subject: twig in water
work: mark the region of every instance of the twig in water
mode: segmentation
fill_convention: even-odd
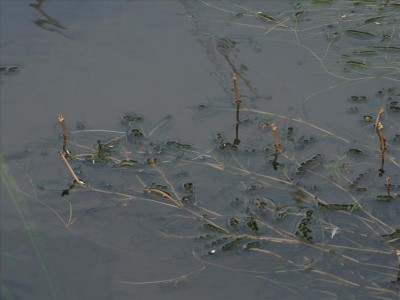
[[[177,205],[177,207],[182,207],[182,205],[179,201],[175,199],[169,194],[159,189],[153,188],[149,188],[148,191],[149,192],[158,194],[165,198],[169,199]]]
[[[377,132],[379,136],[378,129],[378,125],[380,122],[380,118],[383,113],[384,113],[384,109],[385,108],[381,107],[376,118],[375,124],[374,126],[377,131]]]
[[[272,122],[271,127],[273,133],[274,143],[274,144],[276,152],[279,152],[280,150],[280,145],[278,140],[277,127],[274,122],[273,124]]]
[[[381,121],[380,120],[381,116],[384,112],[384,108],[382,107],[381,107],[376,118],[376,121],[374,126],[378,136],[380,140],[380,147],[382,155],[383,157],[386,147],[386,140],[384,137],[384,127]]]
[[[237,81],[237,74],[235,73],[232,74],[232,79],[234,90],[235,97],[236,109],[236,119],[238,123],[240,122],[239,117],[240,106],[241,102],[240,95],[238,90]]]
[[[383,167],[384,163],[384,159],[386,150],[386,140],[384,136],[384,127],[381,121],[380,120],[381,116],[384,112],[384,108],[382,107],[381,107],[378,113],[375,124],[374,126],[378,136],[379,137],[381,154],[382,162],[381,167],[379,170],[379,175],[380,177],[383,176],[384,172],[385,172]]]
[[[238,105],[240,105],[241,101],[240,96],[238,89],[237,82],[237,75],[238,74],[234,73],[232,75],[232,80],[234,88],[235,98],[235,103]]]
[[[65,126],[65,119],[63,115],[61,114],[58,115],[58,120],[60,124],[62,130],[63,138],[63,150],[65,154],[66,152],[66,146],[67,136],[67,132]]]
[[[60,157],[62,158],[71,174],[73,177],[75,182],[82,186],[84,186],[84,183],[80,180],[79,179],[73,170],[71,166],[65,156],[65,153],[64,153],[60,151]]]

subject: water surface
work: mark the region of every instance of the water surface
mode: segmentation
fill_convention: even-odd
[[[394,298],[398,296],[398,223],[400,179],[399,172],[399,60],[398,4],[391,2],[305,1],[301,3],[286,1],[244,1],[240,3],[203,1],[3,1],[1,5],[1,182],[1,274],[2,296],[6,299],[184,299],[225,298],[284,299],[381,297]],[[72,177],[58,153],[63,147],[61,128],[56,119],[60,113],[64,115],[68,136],[66,148],[73,153],[68,160],[86,187],[71,187]],[[383,156],[374,123],[380,106],[386,110],[381,117],[386,141]],[[238,124],[232,80],[232,73],[237,73],[241,100]],[[277,124],[280,149],[274,146],[271,123]],[[108,150],[99,155],[98,141]],[[109,149],[105,144],[114,139],[118,140]]]

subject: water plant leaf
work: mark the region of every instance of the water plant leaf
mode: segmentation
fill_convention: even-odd
[[[346,32],[352,35],[366,37],[374,37],[375,35],[369,32],[365,31],[363,31],[355,29],[347,29]]]
[[[400,51],[400,46],[368,46],[368,47],[379,50],[387,50]]]
[[[350,61],[346,61],[346,64],[356,67],[364,67],[368,65],[364,62],[363,61],[349,60]]]
[[[259,228],[257,223],[255,219],[252,217],[250,217],[249,221],[246,223],[247,227],[251,230],[253,234],[257,234],[259,232]]]
[[[274,18],[270,16],[265,13],[261,12],[257,12],[257,14],[262,20],[267,21],[277,22],[275,18],[274,20]]]
[[[240,237],[233,240],[228,243],[224,244],[221,248],[222,251],[228,251],[233,249],[237,247],[242,243],[247,240],[247,237]]]

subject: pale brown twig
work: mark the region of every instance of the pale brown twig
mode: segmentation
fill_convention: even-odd
[[[278,140],[277,127],[275,124],[276,123],[271,124],[271,127],[273,134],[275,150],[276,150],[278,153],[280,149],[280,145]]]
[[[376,130],[378,129],[378,125],[380,122],[380,118],[383,113],[384,113],[384,109],[385,108],[381,107],[376,118],[375,124],[374,126]]]
[[[82,186],[84,186],[84,183],[80,180],[79,179],[73,170],[71,166],[65,156],[65,153],[64,153],[60,151],[60,157],[62,158],[71,174],[73,177],[75,182]]]
[[[234,73],[232,75],[232,80],[234,88],[235,98],[235,103],[238,105],[240,105],[241,101],[240,96],[238,89],[237,82],[237,75],[238,74]]]
[[[66,152],[67,133],[65,126],[65,122],[64,124],[65,119],[63,115],[61,114],[58,115],[58,120],[60,124],[62,130],[63,138],[63,151]]]
[[[153,188],[149,188],[148,191],[149,192],[158,194],[165,198],[169,199],[177,205],[177,207],[182,207],[182,204],[176,199],[175,199],[169,194],[159,189]]]
[[[381,107],[376,118],[376,121],[374,126],[380,141],[380,147],[382,155],[382,157],[384,157],[384,153],[386,149],[386,140],[384,137],[384,127],[381,121],[380,120],[381,116],[384,112],[384,108],[382,107]]]

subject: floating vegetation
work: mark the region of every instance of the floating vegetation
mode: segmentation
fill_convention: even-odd
[[[363,31],[355,29],[347,29],[346,32],[351,35],[353,36],[364,37],[374,37],[375,35],[369,32],[365,31]],[[368,20],[364,21],[367,22],[367,21]]]
[[[185,144],[174,141],[168,141],[167,140],[166,145],[173,148],[177,148],[185,150],[187,150],[191,149],[191,145],[189,144]]]
[[[389,51],[391,50],[396,51],[400,51],[400,47],[396,46],[370,46],[368,47],[373,48],[379,50],[385,50]]]
[[[144,134],[139,130],[141,129],[134,128],[132,130],[131,128],[129,135],[130,137],[139,138],[144,137]]]
[[[370,254],[388,255],[392,252],[389,246],[396,237],[391,238],[392,227],[376,217],[370,206],[365,207],[365,201],[359,201],[360,197],[368,197],[369,205],[374,201],[383,205],[391,205],[394,201],[392,179],[387,175],[385,183],[386,195],[382,195],[381,189],[369,184],[374,173],[369,169],[356,175],[353,180],[342,174],[354,173],[352,163],[356,156],[369,157],[372,153],[367,146],[360,150],[341,140],[345,147],[344,156],[326,165],[323,150],[300,163],[293,153],[317,146],[325,139],[320,129],[320,136],[308,137],[299,134],[295,126],[287,126],[283,138],[279,141],[276,123],[264,127],[271,131],[259,132],[261,139],[256,143],[252,155],[247,154],[243,143],[228,142],[221,133],[216,133],[217,149],[202,151],[192,145],[171,140],[162,143],[151,137],[149,126],[144,118],[129,117],[123,122],[126,134],[97,140],[97,145],[88,147],[67,134],[65,119],[59,122],[62,136],[60,155],[73,178],[73,184],[62,191],[63,198],[67,199],[83,190],[102,195],[120,197],[125,201],[135,201],[140,200],[178,210],[176,217],[192,219],[189,229],[194,230],[194,238],[199,245],[195,255],[204,259],[211,256],[217,260],[227,252],[257,253],[283,260],[287,268],[316,268],[311,260],[302,267],[284,258],[286,251],[279,247],[295,245],[304,251],[321,251],[354,266],[361,264],[362,268],[369,268],[358,260],[357,254],[366,250],[364,246],[369,244],[368,234],[361,235],[355,230],[344,230],[346,217],[354,226],[375,235],[378,231],[387,242],[378,247],[368,246]],[[105,169],[112,165],[114,170],[129,171],[137,180],[135,189],[126,189],[115,183],[107,183],[111,189],[92,179],[90,186],[78,178],[71,164],[81,166],[86,177],[90,168],[99,161],[103,162],[97,166]],[[205,193],[204,187],[198,188],[196,184],[198,180],[196,168],[205,168],[210,181],[208,188],[218,191],[217,196]],[[241,111],[245,110],[239,104],[232,112],[232,122],[237,125],[235,135],[237,140]],[[213,201],[226,202],[229,208],[224,214],[212,208]],[[140,142],[133,145],[125,137],[130,135],[135,128],[140,132]],[[274,174],[264,167],[268,159],[265,155],[274,157]],[[380,150],[385,151],[387,146],[382,132],[378,127],[376,131],[381,142]],[[342,238],[358,241],[348,246],[333,242]],[[350,96],[351,101],[366,102],[367,96]],[[375,120],[375,127],[381,125],[383,111],[380,110]],[[240,96],[237,86],[232,93],[237,105]],[[260,121],[248,124],[256,131],[260,129]],[[372,273],[381,272],[381,268],[371,268]],[[335,272],[332,268],[327,274],[328,278]],[[93,162],[87,165],[79,164],[88,160]],[[326,199],[325,190],[333,196]],[[200,224],[193,228],[193,219]],[[265,149],[265,144],[270,145],[273,149]],[[330,222],[326,216],[334,216]],[[336,223],[336,217],[340,222],[340,227]],[[237,85],[237,77],[232,83]],[[337,198],[334,193],[342,193]],[[374,168],[384,169],[382,165]],[[179,227],[174,229],[174,236]]]
[[[257,224],[257,223],[253,217],[250,217],[249,221],[246,224],[249,229],[250,229],[253,234],[257,234],[259,232],[259,228]]]
[[[356,67],[364,67],[368,65],[363,61],[349,60],[350,61],[346,61],[346,64]]]
[[[242,244],[243,242],[247,240],[247,237],[239,237],[228,243],[223,245],[221,248],[222,251],[228,251],[238,247],[238,245]]]
[[[368,123],[373,121],[373,117],[369,115],[365,115],[362,117],[365,122],[369,122]]]
[[[312,231],[309,227],[310,223],[312,218],[313,212],[312,210],[308,210],[305,217],[301,219],[301,220],[298,226],[298,230],[296,231],[295,235],[304,240],[307,242],[313,242]]]
[[[351,154],[356,155],[361,155],[364,153],[360,150],[355,148],[351,148],[347,151]]]
[[[384,234],[380,236],[388,243],[391,243],[400,240],[400,229],[396,229],[395,231],[389,234]]]
[[[388,105],[388,109],[393,112],[396,112],[400,111],[400,102],[398,101],[390,101]]]
[[[362,95],[363,96],[351,96],[350,99],[355,102],[365,102],[367,99],[367,97]]]
[[[133,123],[143,121],[144,117],[142,115],[138,114],[126,114],[121,117],[121,124],[125,126],[127,126]]]
[[[116,166],[121,167],[130,167],[139,165],[139,162],[136,160],[130,159],[126,159],[128,160],[121,160],[117,162]]]
[[[303,172],[309,169],[315,168],[317,166],[321,165],[322,154],[317,154],[315,155],[309,159],[306,160],[300,163],[300,165],[297,169],[297,172]]]
[[[297,273],[300,281],[287,283],[288,276],[272,280],[294,298],[298,290],[327,290],[323,297],[342,298],[354,293],[364,293],[377,298],[392,298],[398,296],[398,242],[397,221],[398,217],[399,153],[398,112],[399,102],[397,89],[380,86],[376,95],[362,90],[343,94],[342,101],[351,105],[353,125],[339,121],[328,128],[310,122],[312,118],[296,109],[290,110],[287,116],[261,108],[261,102],[269,98],[259,96],[251,81],[246,79],[247,68],[239,66],[232,56],[240,45],[250,46],[235,33],[236,25],[261,30],[267,42],[271,32],[272,40],[285,41],[286,35],[293,35],[293,39],[287,42],[305,51],[323,71],[339,80],[337,84],[318,90],[303,102],[315,100],[325,92],[340,86],[356,87],[356,83],[369,82],[375,78],[398,82],[397,47],[392,42],[394,36],[381,41],[382,33],[398,26],[395,14],[387,8],[398,9],[391,2],[360,1],[349,3],[320,0],[294,4],[289,12],[261,12],[232,4],[229,10],[203,0],[189,5],[201,5],[204,10],[214,10],[213,21],[221,15],[221,23],[231,26],[224,33],[235,32],[232,36],[221,37],[207,27],[201,31],[204,37],[229,66],[229,73],[217,78],[223,83],[226,96],[195,107],[195,112],[203,116],[224,116],[225,128],[215,128],[214,144],[208,148],[173,137],[159,136],[174,120],[168,115],[155,125],[140,114],[125,114],[116,122],[122,131],[90,131],[82,128],[77,132],[68,132],[68,119],[58,118],[59,131],[46,150],[50,153],[60,152],[54,164],[56,183],[39,182],[44,188],[37,192],[48,196],[54,201],[55,195],[64,202],[73,199],[74,213],[82,215],[74,224],[78,223],[95,212],[109,218],[108,211],[115,210],[128,214],[128,203],[135,203],[135,216],[128,219],[147,235],[147,230],[164,238],[193,240],[195,245],[181,248],[205,266],[210,265],[271,281],[269,276],[282,276]],[[323,52],[312,50],[307,42],[314,38],[320,38],[321,30],[325,32]],[[380,110],[374,119],[370,114],[383,105],[387,111]],[[329,5],[337,5],[334,13],[324,9]],[[96,244],[116,249],[114,245],[96,241]],[[194,14],[198,23],[205,22],[201,15]],[[105,218],[103,230],[112,225]],[[67,207],[73,221],[72,204]],[[59,217],[67,228],[72,224]],[[310,25],[308,19],[322,22]],[[360,55],[368,56],[367,62]]]

